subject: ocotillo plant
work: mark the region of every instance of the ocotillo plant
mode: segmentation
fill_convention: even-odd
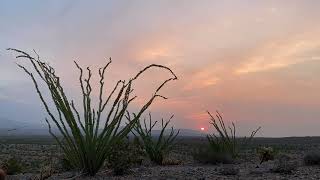
[[[76,67],[80,70],[79,80],[82,94],[83,115],[79,115],[81,111],[77,110],[74,102],[68,98],[53,67],[41,60],[38,54],[34,50],[35,58],[23,51],[16,49],[7,49],[18,53],[17,58],[22,58],[26,59],[30,62],[34,72],[19,64],[17,65],[29,75],[42,102],[51,120],[46,119],[50,133],[61,147],[72,167],[82,171],[83,174],[92,176],[96,174],[103,165],[110,152],[111,147],[121,141],[129,133],[141,116],[153,102],[155,98],[159,97],[166,98],[158,94],[161,88],[170,81],[178,79],[171,69],[165,66],[154,64],[149,65],[140,71],[132,78],[127,81],[119,80],[105,100],[104,95],[104,79],[106,70],[111,62],[111,58],[106,65],[99,69],[100,84],[99,93],[99,98],[97,108],[93,108],[91,96],[92,88],[90,81],[92,76],[91,68],[87,67],[88,76],[84,78],[84,70],[75,62]],[[120,128],[120,124],[125,121],[124,114],[128,113],[128,106],[137,97],[132,95],[134,82],[145,72],[152,68],[159,68],[169,71],[173,77],[167,79],[158,87],[150,98],[138,111],[134,113],[135,117],[128,122],[124,127]],[[50,108],[39,86],[39,79],[46,85],[54,105],[56,113]],[[63,138],[59,138],[52,130],[52,122],[57,127]]]
[[[249,137],[239,138],[236,137],[236,130],[235,125],[232,121],[232,128],[228,125],[229,132],[226,127],[223,119],[221,115],[218,111],[216,111],[217,113],[215,117],[208,111],[207,112],[211,119],[210,125],[211,124],[212,124],[214,128],[218,133],[217,136],[214,132],[212,135],[207,135],[207,138],[209,142],[210,148],[214,151],[218,153],[229,153],[234,157],[238,156],[238,151],[240,147],[245,146],[250,142],[255,135],[260,129],[262,127],[260,127],[253,131]]]
[[[162,165],[164,157],[172,148],[174,145],[174,141],[179,133],[179,129],[178,131],[174,131],[173,127],[171,127],[170,135],[166,136],[165,131],[168,125],[173,117],[173,114],[168,121],[164,122],[163,118],[161,121],[161,130],[159,136],[160,137],[156,137],[152,136],[152,131],[154,127],[157,123],[157,121],[153,122],[152,121],[152,117],[150,112],[149,114],[149,123],[147,124],[145,117],[143,121],[144,123],[142,127],[140,120],[135,124],[133,133],[141,142],[151,161],[155,162],[157,164]],[[131,119],[130,115],[128,113],[126,118]],[[136,116],[133,117],[136,118]]]

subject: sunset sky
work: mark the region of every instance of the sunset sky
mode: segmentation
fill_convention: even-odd
[[[157,100],[150,110],[157,117],[167,118],[174,114],[173,124],[176,128],[209,129],[209,118],[205,110],[213,112],[219,109],[227,122],[235,121],[240,135],[245,135],[258,126],[263,127],[257,136],[293,136],[320,135],[320,10],[320,1],[293,1],[219,1],[209,0],[194,1],[190,0],[132,1],[75,1],[67,0],[45,1],[5,1],[0,1],[0,126],[7,120],[40,124],[46,115],[30,79],[16,66],[13,53],[5,50],[10,47],[21,49],[31,53],[34,48],[41,57],[54,66],[70,96],[75,99],[80,95],[77,70],[72,62],[76,60],[83,66],[91,66],[96,74],[98,68],[106,63],[110,56],[114,60],[107,74],[107,90],[114,86],[116,80],[129,78],[142,68],[153,63],[168,65],[177,75],[179,80],[169,84],[161,92],[168,100]],[[136,85],[135,90],[139,97],[134,106],[139,106],[149,97],[156,86],[168,77],[168,73],[155,70],[149,72]],[[19,59],[19,63],[26,64]]]

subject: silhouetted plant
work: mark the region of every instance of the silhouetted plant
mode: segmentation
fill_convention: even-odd
[[[221,152],[230,153],[233,157],[237,157],[240,148],[247,146],[250,141],[252,140],[255,135],[260,129],[260,127],[253,131],[249,137],[239,138],[236,137],[236,130],[235,125],[232,121],[232,127],[228,126],[229,132],[227,129],[220,113],[217,111],[216,115],[214,117],[208,110],[207,112],[211,118],[211,122],[210,123],[218,133],[217,136],[215,133],[207,135],[207,139],[209,143],[209,145],[214,152]]]
[[[153,122],[152,121],[151,113],[149,113],[149,124],[147,124],[146,119],[144,119],[144,123],[142,127],[140,120],[135,124],[133,133],[141,142],[141,143],[146,151],[151,161],[155,162],[157,164],[162,165],[165,155],[171,150],[174,145],[174,141],[179,133],[180,130],[176,131],[175,132],[172,126],[171,128],[170,135],[166,136],[165,134],[166,129],[168,125],[173,117],[173,114],[168,121],[164,122],[163,118],[161,121],[161,129],[160,133],[158,137],[153,137],[152,135],[152,131],[154,127],[157,123],[157,121]],[[131,119],[130,115],[128,113],[126,118]]]
[[[178,79],[169,67],[155,64],[151,64],[140,71],[132,78],[127,81],[122,80],[118,81],[105,101],[103,97],[105,71],[110,64],[112,59],[103,67],[99,69],[100,84],[98,106],[96,109],[92,107],[92,98],[91,100],[92,87],[90,83],[92,73],[89,67],[86,68],[88,73],[87,78],[83,78],[83,69],[75,62],[76,67],[79,69],[80,73],[79,79],[82,93],[82,101],[83,111],[78,111],[73,101],[68,98],[60,82],[60,78],[56,74],[54,68],[40,59],[39,55],[34,51],[36,58],[23,51],[16,49],[7,49],[18,53],[17,58],[24,58],[29,60],[35,72],[35,74],[22,65],[18,64],[31,78],[38,94],[46,110],[52,121],[62,135],[63,139],[57,137],[52,131],[51,123],[46,118],[49,128],[49,133],[53,136],[64,152],[67,159],[72,167],[82,171],[83,174],[92,176],[96,174],[103,165],[110,152],[112,145],[118,143],[129,133],[140,117],[148,108],[153,102],[155,98],[159,97],[166,98],[158,94],[161,88],[170,81]],[[167,70],[171,73],[173,77],[166,80],[157,88],[149,100],[136,112],[134,117],[121,129],[120,125],[123,121],[123,117],[125,113],[131,114],[127,111],[129,105],[137,96],[132,97],[133,87],[133,83],[146,71],[151,68],[158,68]],[[51,107],[49,107],[38,84],[38,79],[34,76],[37,75],[47,86],[57,114],[53,113]],[[112,102],[110,109],[106,110],[106,107]],[[80,112],[84,113],[81,118]],[[105,118],[103,114],[107,114]]]

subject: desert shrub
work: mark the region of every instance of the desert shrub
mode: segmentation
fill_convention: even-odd
[[[129,169],[134,165],[141,165],[143,158],[144,153],[138,145],[136,144],[135,140],[131,142],[128,137],[124,139],[113,146],[107,160],[107,166],[113,170],[114,175],[122,175],[128,172]]]
[[[211,148],[210,146],[206,146],[204,147],[200,147],[196,149],[193,153],[193,156],[194,160],[198,161],[198,162],[206,164],[230,164],[234,162],[234,159],[231,153],[227,152],[217,152],[212,149]]]
[[[133,164],[134,165],[138,165],[138,166],[142,165],[142,161],[145,159],[146,153],[143,147],[143,145],[142,145],[137,137],[134,137],[132,142],[130,144],[130,153],[131,153],[133,158],[131,160]]]
[[[303,157],[304,163],[306,165],[320,165],[320,151],[311,151],[304,155],[304,159]]]
[[[290,157],[288,155],[282,154],[283,155],[279,155],[279,156],[276,160],[274,166],[271,170],[272,172],[285,174],[289,174],[295,171],[298,167],[298,163],[294,161],[292,161]]]
[[[157,97],[165,98],[157,93],[170,81],[178,79],[169,67],[155,64],[151,64],[140,71],[133,77],[126,81],[122,80],[118,81],[108,96],[104,99],[104,82],[105,72],[107,68],[111,63],[111,59],[106,65],[99,69],[98,104],[95,109],[92,104],[92,90],[91,81],[92,73],[91,69],[87,66],[87,77],[84,77],[84,70],[75,62],[76,67],[80,70],[79,80],[82,94],[82,105],[83,109],[81,111],[77,110],[75,103],[68,98],[53,67],[41,60],[35,51],[36,58],[23,51],[15,49],[7,49],[18,53],[17,58],[23,58],[29,61],[34,72],[19,64],[18,65],[31,79],[43,105],[51,120],[46,119],[50,133],[55,139],[73,168],[82,172],[82,174],[92,176],[96,174],[103,165],[111,150],[111,147],[119,142],[126,137],[141,116],[149,107]],[[152,68],[158,68],[168,70],[173,77],[166,80],[159,86],[145,104],[134,113],[134,117],[122,127],[120,129],[120,125],[125,123],[124,114],[131,114],[128,110],[129,106],[136,97],[132,96],[134,83],[143,73]],[[45,84],[48,90],[54,106],[49,106],[42,92],[42,88],[39,87],[39,82]],[[59,138],[53,132],[51,126],[52,122],[63,138]]]
[[[272,147],[260,147],[262,148],[258,148],[257,151],[259,157],[260,163],[261,165],[264,162],[271,160],[274,160],[274,158],[276,154],[276,153]]]
[[[111,150],[110,154],[108,158],[108,167],[112,169],[114,174],[117,175],[122,175],[126,173],[127,171],[131,166],[133,156],[131,154],[128,140],[123,140],[114,145],[114,146]]]
[[[2,166],[2,170],[3,168],[6,172],[6,174],[11,175],[18,174],[22,172],[23,167],[21,161],[14,157],[9,158]]]
[[[260,127],[253,131],[249,137],[239,138],[236,137],[236,130],[235,125],[232,121],[232,128],[228,125],[229,132],[220,113],[216,110],[217,113],[214,117],[208,110],[207,112],[211,119],[210,123],[214,128],[217,132],[217,134],[214,133],[210,135],[210,134],[206,136],[210,146],[213,152],[218,153],[226,153],[230,154],[234,157],[238,156],[239,151],[241,148],[245,148],[255,135],[260,129]]]
[[[161,123],[161,130],[159,136],[157,137],[152,136],[152,131],[154,127],[157,123],[157,121],[153,122],[152,121],[151,113],[149,113],[149,123],[148,125],[145,118],[144,121],[144,126],[143,128],[140,121],[139,121],[135,124],[133,134],[139,139],[151,161],[156,163],[157,164],[162,165],[165,155],[167,155],[170,151],[174,145],[174,141],[179,133],[179,130],[175,132],[172,126],[171,129],[169,136],[165,135],[167,127],[173,117],[172,115],[169,120],[165,122],[162,118]],[[130,115],[127,119],[131,119]]]

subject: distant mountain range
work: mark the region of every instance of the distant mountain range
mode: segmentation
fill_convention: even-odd
[[[48,129],[42,128],[35,129],[29,128],[2,128],[1,126],[0,131],[0,136],[17,136],[26,135],[30,136],[37,135],[49,135]],[[189,136],[196,137],[205,136],[205,134],[195,130],[187,129],[180,129],[180,132],[178,136]],[[153,130],[152,133],[154,136],[158,136],[160,134],[160,130]],[[165,133],[167,135],[170,133],[169,130],[166,130]],[[55,130],[53,131],[57,134],[59,134],[57,130]]]
[[[37,124],[33,124],[29,123],[16,121],[7,119],[8,118],[0,118],[0,136],[13,136],[18,135],[16,136],[25,135],[49,135],[48,129],[44,128]],[[205,134],[199,131],[190,129],[180,129],[179,137],[180,136],[204,136]],[[153,130],[153,135],[157,136],[160,134],[160,130]],[[169,129],[165,131],[165,135],[170,133],[170,129]],[[54,130],[54,132],[58,133],[57,129]]]
[[[2,117],[0,117],[0,129],[13,129],[17,128],[15,129],[27,128],[31,128],[40,127],[40,125],[35,124],[25,121],[18,121]]]

